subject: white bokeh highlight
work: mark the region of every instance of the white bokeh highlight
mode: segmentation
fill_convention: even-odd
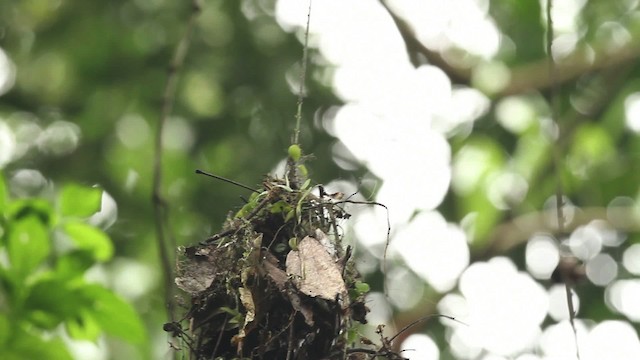
[[[625,123],[628,128],[635,133],[640,133],[640,92],[636,92],[631,94],[625,99],[624,104]]]
[[[528,240],[526,247],[525,260],[528,271],[537,279],[549,279],[554,270],[558,264],[560,259],[560,252],[556,240],[549,235],[545,234],[536,234]]]
[[[411,360],[438,360],[440,353],[439,349],[433,340],[429,336],[421,334],[412,334],[404,340],[401,346],[401,352],[402,356]]]
[[[0,169],[4,168],[13,158],[15,150],[17,145],[15,136],[12,130],[4,120],[0,118]]]
[[[469,250],[465,233],[457,226],[446,222],[442,215],[436,212],[423,212],[416,216],[411,223],[398,232],[391,245],[391,253],[400,255],[411,269],[419,276],[426,280],[437,292],[446,292],[455,286],[457,280],[460,275],[469,264]]]
[[[416,68],[409,62],[404,43],[391,19],[379,2],[350,2],[327,0],[313,3],[309,42],[330,64],[331,70],[323,74],[325,81],[345,104],[328,109],[317,124],[340,141],[333,147],[334,160],[348,171],[365,164],[371,172],[365,177],[376,180],[376,200],[388,206],[392,235],[387,261],[402,259],[410,270],[436,290],[447,293],[438,305],[438,311],[465,321],[469,326],[447,325],[449,346],[453,355],[462,359],[572,360],[576,354],[573,333],[567,321],[566,297],[563,287],[554,286],[548,291],[508,259],[498,258],[468,266],[469,256],[468,239],[457,225],[449,224],[436,210],[452,185],[461,197],[473,191],[486,191],[492,204],[499,209],[507,209],[522,202],[529,191],[529,168],[518,169],[518,173],[488,167],[489,155],[471,147],[459,152],[453,172],[447,136],[472,132],[475,121],[489,111],[490,99],[475,89],[454,86],[440,69],[426,64]],[[472,82],[485,91],[497,91],[509,81],[509,68],[492,57],[511,40],[501,35],[488,12],[489,0],[389,0],[388,5],[412,26],[417,38],[430,49],[441,53],[446,60],[472,68]],[[640,318],[640,306],[636,306],[640,285],[632,280],[616,281],[611,261],[603,251],[604,247],[618,246],[625,238],[595,223],[577,228],[562,244],[586,264],[591,281],[605,287],[609,306],[632,319]],[[387,212],[378,206],[354,210],[345,230],[359,240],[356,246],[365,247],[368,263],[360,267],[371,271],[382,259],[387,233]],[[497,121],[509,132],[521,134],[539,124],[548,141],[558,136],[557,128],[525,97],[507,97],[497,104]],[[556,34],[553,51],[554,58],[559,59],[569,54],[581,40],[579,14],[586,0],[558,0],[553,9]],[[526,251],[526,268],[536,279],[548,279],[559,260],[560,252],[556,239],[540,235],[533,238]],[[275,17],[283,28],[301,35],[306,24],[308,1],[278,0]],[[591,323],[577,321],[579,342],[583,359],[595,359],[598,353],[586,343],[605,341],[604,332]],[[632,131],[640,134],[640,93],[634,93],[625,100],[625,124]],[[386,297],[378,293],[369,297],[367,304],[374,307],[372,323],[383,323],[392,316]],[[633,349],[638,340],[622,324],[603,328],[620,333],[620,348]],[[544,205],[545,223],[556,229],[555,196],[550,196]],[[403,291],[414,282],[411,274],[391,268],[386,279],[406,282]],[[624,268],[635,270],[640,251],[634,249],[625,254]],[[565,198],[565,218],[570,224],[578,210]],[[391,305],[401,308],[411,305],[416,299],[391,298]],[[547,315],[561,323],[540,329]],[[462,48],[471,55],[465,58],[450,55]],[[450,292],[458,283],[460,294]],[[580,301],[573,294],[576,309]]]
[[[550,317],[556,321],[568,320],[570,318],[569,313],[566,289],[565,284],[556,284],[551,286],[548,292],[549,300],[549,308],[548,310]],[[571,296],[574,311],[579,313],[580,307],[580,300],[575,291],[571,290]]]
[[[518,271],[513,263],[508,258],[495,258],[487,262],[478,262],[471,265],[460,277],[459,289],[466,300],[468,308],[466,316],[459,317],[470,327],[456,327],[454,331],[466,331],[471,343],[495,354],[508,356],[516,354],[533,346],[541,331],[540,327],[546,315],[548,307],[548,297],[544,288],[526,273]]]
[[[618,280],[611,283],[605,290],[605,301],[613,310],[624,315],[631,320],[635,322],[640,322],[640,300],[640,280],[636,279],[630,279],[628,280]]]

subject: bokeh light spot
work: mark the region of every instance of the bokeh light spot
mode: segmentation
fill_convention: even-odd
[[[640,244],[633,244],[623,252],[622,263],[625,268],[631,273],[635,275],[640,275]]]
[[[586,275],[593,284],[600,286],[605,286],[615,279],[618,273],[618,266],[615,260],[608,254],[598,254],[586,263]]]
[[[70,154],[78,147],[80,140],[81,132],[79,127],[75,124],[65,121],[55,121],[46,128],[40,135],[37,141],[38,148],[44,153],[59,156]]]
[[[640,133],[640,92],[636,92],[627,96],[624,102],[625,120],[626,126],[631,130],[636,133]]]
[[[528,242],[526,248],[526,265],[529,272],[537,279],[549,279],[551,275],[558,263],[560,258],[560,254],[555,240],[547,234],[535,234]]]
[[[566,294],[566,288],[564,284],[557,284],[550,287],[548,292],[549,296],[549,314],[555,321],[559,321],[569,319],[569,313]],[[576,312],[580,310],[580,300],[576,293],[571,289],[573,307]]]
[[[438,360],[440,353],[439,349],[433,340],[429,336],[422,334],[412,334],[403,341],[401,346],[402,356],[414,360]]]
[[[4,49],[0,48],[0,96],[8,92],[12,88],[15,83],[16,75],[16,67],[3,50]]]
[[[14,155],[16,147],[16,141],[15,136],[13,132],[9,126],[2,120],[0,122],[0,169],[4,168],[5,165],[9,163],[12,159]]]
[[[144,118],[138,114],[131,113],[123,116],[116,124],[116,135],[123,145],[130,149],[134,149],[138,148],[146,143],[150,135],[150,127]]]

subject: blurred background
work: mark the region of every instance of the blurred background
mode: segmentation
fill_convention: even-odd
[[[436,313],[452,316],[464,323],[436,319],[413,326],[395,340],[410,359],[576,359],[576,350],[564,286],[557,275],[559,263],[572,278],[580,359],[635,359],[639,356],[640,284],[640,6],[638,0],[555,0],[552,8],[557,90],[552,91],[545,48],[546,0],[429,0],[316,0],[312,5],[301,143],[305,153],[314,155],[307,165],[314,181],[359,200],[376,200],[389,208],[348,205],[352,218],[342,224],[346,243],[354,246],[357,266],[371,287],[369,325],[361,329],[363,335],[378,342],[375,327],[382,323],[389,338],[416,319]],[[169,63],[193,10],[190,1],[147,0],[81,1],[4,0],[0,2],[0,166],[13,198],[47,196],[53,188],[71,182],[103,188],[102,209],[91,221],[111,235],[116,257],[89,270],[87,278],[106,285],[134,305],[147,327],[148,337],[142,346],[106,338],[96,342],[68,341],[78,359],[170,359],[169,340],[161,325],[167,322],[151,200],[154,132],[159,120]],[[238,209],[248,191],[193,174],[199,168],[253,186],[266,174],[281,171],[293,129],[308,3],[300,0],[204,0],[192,35],[189,52],[180,73],[174,110],[164,129],[163,193],[169,206],[169,226],[178,245],[191,245],[218,231],[228,212]],[[564,233],[557,228],[555,194],[558,177],[564,185]],[[388,217],[392,229],[385,275],[382,271]],[[554,152],[559,156],[561,171],[554,169]],[[552,103],[558,110],[557,124],[552,117]]]

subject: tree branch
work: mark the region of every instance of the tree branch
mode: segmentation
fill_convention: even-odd
[[[153,177],[152,204],[153,202],[157,243],[163,274],[164,294],[168,320],[174,323],[175,319],[173,300],[173,266],[168,248],[175,249],[175,242],[169,230],[169,224],[168,207],[162,195],[162,149],[164,125],[171,114],[173,107],[179,72],[184,62],[188,49],[191,35],[197,16],[201,9],[197,0],[193,0],[191,14],[187,22],[185,32],[178,45],[170,64],[162,99],[162,106],[161,113],[156,130],[154,148]],[[167,237],[169,240],[167,245]]]
[[[486,242],[491,245],[475,258],[480,259],[486,259],[498,254],[504,254],[514,248],[527,242],[535,233],[560,234],[559,230],[554,222],[557,221],[554,214],[548,211],[535,212],[519,216],[510,221],[497,226]],[[588,207],[586,208],[577,208],[573,218],[565,225],[564,230],[568,232],[572,231],[578,227],[585,225],[595,220],[603,220],[610,224],[613,229],[626,232],[640,232],[640,217],[636,215],[634,209],[625,207],[615,208],[615,217],[610,216],[611,209],[600,207]]]
[[[510,78],[506,86],[493,96],[499,97],[518,94],[534,90],[545,90],[550,89],[554,81],[559,85],[574,80],[582,75],[609,68],[614,68],[637,59],[640,55],[640,42],[632,39],[627,46],[623,47],[612,53],[608,53],[602,49],[593,49],[596,55],[592,57],[592,49],[584,47],[577,49],[565,58],[556,63],[555,79],[550,78],[549,70],[549,59],[544,58],[534,62],[510,68]],[[470,85],[473,69],[458,66],[450,63],[437,51],[431,50],[418,39],[412,26],[392,10],[387,4],[385,0],[379,0],[382,5],[389,13],[405,43],[408,52],[414,66],[420,65],[414,54],[420,54],[426,58],[428,62],[444,71],[455,84]]]

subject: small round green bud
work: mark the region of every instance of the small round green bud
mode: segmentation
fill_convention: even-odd
[[[291,238],[290,238],[288,242],[289,246],[292,250],[297,251],[298,249],[297,244],[298,246],[298,243],[297,238],[293,237]]]
[[[363,294],[367,293],[370,291],[370,287],[367,283],[359,281],[356,281],[355,284],[355,288],[358,293]]]
[[[296,162],[300,160],[302,152],[300,146],[296,144],[292,144],[294,145],[289,146],[288,151],[289,156],[292,160]]]

